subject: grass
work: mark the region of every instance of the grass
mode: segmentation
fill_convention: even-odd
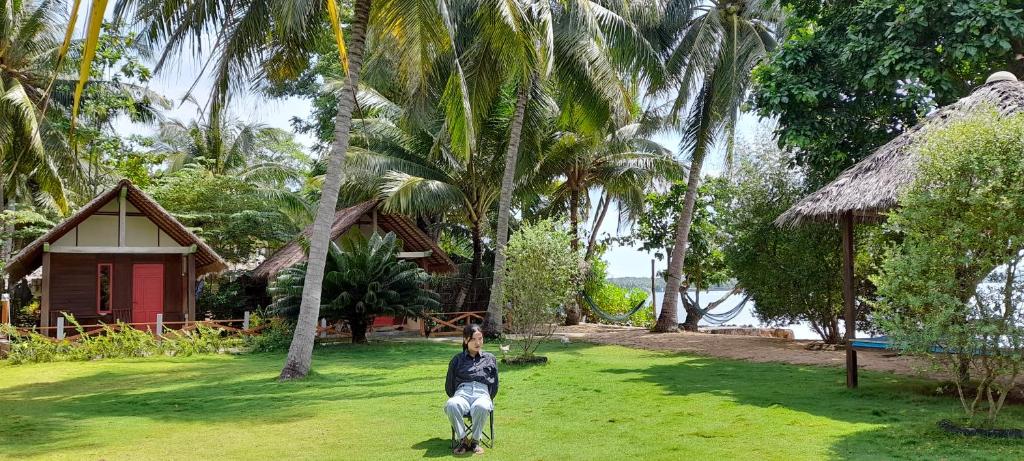
[[[136,359],[95,362],[0,366],[0,458],[93,459],[299,459],[392,460],[450,457],[447,423],[443,415],[443,381],[448,360],[458,345],[418,342],[333,346],[315,352],[315,375],[304,381],[278,384],[274,380],[284,357],[275,354]],[[931,396],[934,384],[880,373],[863,373],[859,390],[845,390],[842,369],[752,363],[643,351],[611,346],[546,344],[542,352],[551,357],[548,366],[503,367],[495,414],[497,446],[483,456],[492,459],[552,460],[557,459],[777,459],[1024,459],[1024,445],[1018,441],[977,439],[946,435],[935,426],[938,419],[959,417],[957,400]],[[1005,410],[1005,425],[1024,427],[1024,408],[1015,405]]]

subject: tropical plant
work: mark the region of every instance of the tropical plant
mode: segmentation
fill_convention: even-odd
[[[881,326],[899,350],[927,357],[936,367],[953,375],[966,414],[972,419],[984,411],[986,423],[992,425],[1024,368],[1024,281],[1019,277],[1024,255],[1024,185],[1020,180],[1024,173],[1024,115],[1003,116],[989,107],[969,117],[927,135],[917,151],[920,158],[915,180],[899,199],[900,207],[889,215],[885,228],[902,236],[902,241],[891,246],[875,279],[880,299],[875,312]],[[1006,274],[999,283],[984,283],[993,272]]]
[[[553,4],[543,1],[527,1],[520,10],[500,5],[485,16],[485,39],[478,41],[486,51],[471,58],[471,70],[481,70],[477,74],[496,71],[497,65],[505,68],[510,80],[518,86],[515,111],[512,120],[498,205],[494,273],[487,313],[486,329],[490,332],[501,332],[505,254],[522,130],[527,102],[536,86],[549,86],[561,110],[584,120],[572,120],[576,128],[604,124],[606,119],[621,120],[630,99],[621,78],[625,71],[647,66],[647,72],[659,65],[653,49],[633,19],[650,19],[657,14],[653,2],[640,2],[632,6],[595,4],[589,0],[576,0]],[[578,316],[577,309],[568,318],[571,324]],[[485,9],[492,10],[491,3],[484,2]],[[574,228],[574,246],[578,234]]]
[[[368,30],[371,26],[411,57],[455,55],[450,12],[446,0],[436,4],[395,0],[356,0],[353,5],[353,15],[344,35],[337,3],[333,0],[324,2],[258,1],[212,5],[181,0],[120,0],[116,9],[119,15],[130,15],[143,25],[144,36],[153,44],[163,44],[164,50],[157,71],[166,58],[189,46],[199,55],[203,49],[205,36],[212,30],[217,37],[210,60],[216,62],[210,105],[213,113],[225,105],[232,93],[262,77],[280,80],[296,76],[307,67],[320,39],[333,32],[344,78],[335,121],[333,141],[327,159],[321,195],[312,227],[308,270],[301,310],[293,343],[280,376],[282,380],[304,377],[310,369],[315,328],[319,309],[324,267],[329,247],[329,232],[336,208],[361,72]],[[448,93],[468,106],[463,75],[457,61],[450,61],[458,71],[452,73],[453,90]]]
[[[686,253],[689,263],[683,269],[683,279],[679,284],[679,291],[687,317],[682,323],[685,329],[695,331],[701,319],[707,312],[707,307],[702,308],[700,294],[713,286],[727,283],[732,276],[724,261],[723,246],[726,241],[721,210],[729,201],[727,182],[721,178],[708,177],[700,186],[693,214]],[[641,250],[652,252],[659,261],[669,257],[669,267],[675,241],[675,225],[679,220],[685,206],[686,184],[678,181],[672,183],[666,191],[648,193],[639,218],[633,227],[631,235],[618,240],[633,243],[639,243]],[[695,296],[690,298],[689,289],[695,290]],[[730,292],[726,298],[734,294]]]
[[[776,45],[775,39],[782,25],[782,11],[776,0],[713,0],[709,2],[693,0],[677,0],[668,4],[661,28],[669,38],[664,49],[666,88],[677,91],[665,109],[667,124],[682,128],[681,152],[689,155],[690,162],[684,208],[676,224],[673,249],[666,277],[668,282],[660,315],[653,330],[659,332],[678,331],[676,306],[702,167],[706,157],[719,140],[725,141],[727,162],[731,157],[737,119],[750,82],[751,71]],[[689,116],[681,118],[685,110]]]
[[[426,310],[435,310],[439,305],[436,294],[424,288],[428,278],[427,274],[414,263],[397,259],[400,243],[392,232],[385,235],[374,234],[368,240],[357,232],[344,236],[340,247],[332,243],[328,256],[324,278],[321,311],[328,318],[345,320],[351,329],[354,343],[365,343],[367,330],[376,315],[391,315],[403,317],[416,317]],[[306,279],[306,263],[282,271],[277,277],[270,290],[274,299],[273,308],[279,314],[292,319],[299,317],[304,283]]]
[[[582,258],[580,252],[571,248],[571,237],[563,225],[550,220],[542,220],[535,223],[523,224],[510,241],[508,249],[507,284],[505,295],[508,306],[506,310],[507,328],[511,333],[522,335],[522,339],[516,343],[518,351],[514,356],[525,358],[531,357],[540,341],[550,336],[557,324],[559,308],[572,301],[580,282]]]
[[[227,260],[238,263],[250,263],[267,251],[276,248],[291,240],[301,228],[299,224],[289,218],[289,214],[261,187],[241,177],[215,174],[197,165],[190,165],[176,172],[158,177],[147,190],[153,198],[183,223],[191,228]]]
[[[840,268],[839,236],[832,225],[809,223],[790,228],[779,228],[774,220],[806,192],[803,176],[789,168],[792,158],[766,143],[746,152],[729,179],[731,201],[719,211],[722,216],[720,220],[727,236],[724,246],[724,262],[738,283],[755,303],[757,316],[764,323],[786,325],[800,321],[808,321],[812,329],[827,343],[835,344],[841,342],[843,331],[838,326],[843,304]]]
[[[838,2],[785,0],[790,12],[787,36],[775,54],[755,70],[752,103],[761,117],[777,120],[775,133],[781,146],[794,154],[796,163],[807,168],[809,184],[820,187],[937,108],[951,104],[985,81],[994,70],[1007,70],[1024,79],[1024,5],[1019,1],[961,0],[857,0]]]

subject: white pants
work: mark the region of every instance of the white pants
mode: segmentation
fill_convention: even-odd
[[[469,415],[471,419],[472,440],[481,440],[482,432],[489,413],[494,407],[489,395],[488,387],[482,383],[474,382],[460,384],[453,397],[449,398],[445,405],[444,409],[459,441],[467,436],[463,419],[465,415]]]

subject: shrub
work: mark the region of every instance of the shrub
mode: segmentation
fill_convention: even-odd
[[[543,220],[535,223],[523,225],[510,239],[507,249],[506,282],[505,295],[508,307],[505,311],[508,331],[522,335],[523,340],[515,343],[518,350],[517,358],[530,358],[543,338],[550,337],[558,321],[558,309],[573,298],[579,281],[582,259],[580,254],[571,249],[571,236],[562,225],[549,220]]]
[[[919,170],[915,180],[900,197],[900,207],[890,214],[886,229],[902,236],[902,241],[891,245],[875,279],[880,300],[876,310],[878,321],[900,350],[928,357],[934,366],[953,375],[965,412],[972,420],[984,411],[986,424],[993,424],[1024,366],[1024,315],[1020,309],[1024,296],[1024,281],[1019,274],[1024,253],[1024,115],[1003,118],[990,108],[928,135],[919,148]],[[982,283],[995,271],[1006,275],[998,283]]]
[[[353,342],[365,343],[367,329],[376,315],[418,316],[425,310],[435,310],[439,305],[436,294],[426,288],[428,277],[425,271],[412,262],[396,259],[400,244],[392,232],[382,236],[375,234],[368,240],[357,232],[346,236],[340,248],[332,242],[327,258],[321,296],[321,315],[330,319],[343,319],[347,321],[353,333]],[[305,263],[282,271],[271,288],[275,312],[290,319],[297,319],[305,277]]]
[[[265,321],[269,323],[259,334],[245,337],[245,345],[251,352],[273,352],[284,351],[288,349],[292,341],[294,333],[294,323],[284,319],[278,318],[272,318]],[[254,327],[260,325],[257,322]]]
[[[243,317],[245,311],[254,312],[263,306],[268,305],[270,300],[266,293],[265,284],[254,280],[246,271],[229,271],[215,276],[206,277],[202,282],[202,288],[196,300],[197,317],[201,319],[207,314],[216,319],[238,319]]]
[[[650,295],[644,290],[637,288],[624,289],[612,283],[604,282],[591,296],[598,307],[609,314],[623,314],[634,308],[637,304],[646,301]],[[642,308],[627,319],[626,323],[633,326],[652,327],[655,320],[653,309],[647,308]],[[608,324],[612,323],[597,315],[594,319],[599,323]]]
[[[756,156],[744,157],[730,179],[730,201],[723,211],[728,237],[725,247],[725,262],[741,287],[755,303],[757,316],[766,324],[787,324],[805,321],[828,343],[837,343],[842,339],[839,323],[843,302],[840,268],[839,235],[832,226],[810,223],[794,227],[781,228],[774,223],[775,219],[801,197],[804,187],[801,176],[789,168],[790,160],[772,147],[760,146]]]
[[[198,324],[196,330],[184,331],[169,330],[162,338],[158,338],[148,332],[132,328],[123,323],[113,325],[102,325],[103,333],[82,337],[73,341],[67,339],[56,341],[34,332],[24,335],[18,334],[11,326],[0,326],[0,333],[7,334],[11,339],[11,348],[7,358],[12,364],[94,360],[109,358],[146,357],[155,355],[182,356],[210,353],[219,353],[241,344],[241,339],[224,337],[223,330]],[[75,327],[79,333],[84,333],[83,329],[71,315],[65,314],[70,325]]]

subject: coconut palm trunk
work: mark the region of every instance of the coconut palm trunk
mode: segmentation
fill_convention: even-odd
[[[705,155],[705,149],[699,144],[694,153],[690,167],[686,193],[684,197],[684,209],[678,219],[676,226],[676,233],[666,278],[666,287],[661,312],[653,330],[657,332],[673,332],[678,331],[677,303],[679,296],[682,279],[682,269],[684,264],[689,231],[691,226],[702,165]]]
[[[580,241],[579,237],[580,189],[574,184],[570,193],[570,202],[569,206],[570,218],[570,230],[572,238],[570,244],[572,251],[579,252]],[[565,325],[569,326],[579,324],[581,319],[581,303],[578,296],[571,299],[567,304],[565,312],[566,314]]]
[[[354,18],[350,30],[351,41],[348,54],[349,76],[340,97],[335,123],[334,142],[331,148],[320,200],[312,229],[308,262],[299,314],[293,338],[285,364],[280,375],[281,380],[306,377],[310,369],[317,320],[319,316],[322,286],[326,259],[330,241],[330,234],[342,178],[345,157],[349,142],[356,91],[358,84],[372,0],[356,0],[354,7]]]
[[[522,130],[529,93],[534,82],[532,76],[528,82],[519,87],[514,117],[512,122],[507,150],[499,200],[498,219],[496,233],[496,248],[492,283],[485,327],[485,331],[489,334],[500,334],[502,330],[502,322],[504,298],[504,271],[512,195],[514,191],[516,171]]]

